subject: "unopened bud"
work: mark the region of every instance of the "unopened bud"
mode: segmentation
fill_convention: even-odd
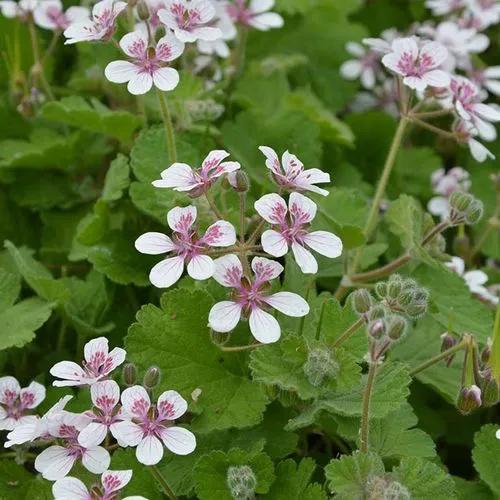
[[[482,402],[481,397],[481,392],[480,388],[476,385],[472,385],[469,387],[463,387],[460,391],[456,404],[457,408],[462,414],[467,415],[481,406]]]
[[[355,311],[360,315],[367,313],[371,308],[373,304],[373,300],[371,295],[369,291],[365,289],[359,289],[352,293],[352,304]]]
[[[500,398],[500,390],[499,386],[497,382],[493,376],[490,370],[486,370],[481,373],[481,384],[482,402],[485,407],[490,407],[495,405],[499,402]]]
[[[399,275],[393,275],[390,279],[387,286],[387,292],[388,297],[392,299],[396,299],[400,294],[403,288],[403,284],[401,279]]]
[[[128,386],[132,386],[136,384],[137,378],[137,369],[134,363],[128,363],[123,366],[122,373],[122,377],[124,384]]]
[[[456,345],[457,341],[455,337],[448,332],[444,332],[441,336],[441,347],[440,352],[442,353],[450,349]],[[455,356],[455,354],[453,354],[445,358],[446,365],[449,367]]]
[[[410,317],[416,319],[422,316],[426,313],[427,309],[427,302],[424,302],[420,303],[416,302],[409,305],[405,308],[405,313]]]
[[[220,332],[217,332],[213,330],[210,330],[210,338],[213,344],[217,346],[223,346],[228,343],[231,337],[231,332],[224,333]]]
[[[385,323],[383,319],[377,319],[368,324],[368,333],[373,339],[378,340],[384,336],[386,332],[386,327]]]
[[[449,199],[449,203],[452,208],[461,213],[464,213],[469,207],[474,200],[474,198],[471,194],[459,191],[454,191],[451,195]]]
[[[404,291],[399,295],[397,299],[399,305],[406,306],[408,305],[414,301],[414,292],[410,290],[406,291]]]
[[[479,200],[474,200],[472,204],[468,208],[465,212],[465,220],[466,224],[473,225],[480,221],[483,215],[484,211],[484,207],[483,203]]]
[[[238,170],[228,175],[228,179],[231,185],[236,192],[243,193],[248,192],[250,186],[250,182],[248,177],[246,173],[242,170]]]
[[[491,355],[491,345],[492,347],[491,339],[488,339],[488,341],[486,345],[481,352],[481,359],[482,363],[486,363],[485,364],[489,362]]]
[[[407,321],[402,316],[398,315],[392,315],[387,321],[387,335],[391,340],[396,341],[402,338],[406,332],[407,326]]]
[[[385,282],[377,282],[375,286],[375,292],[380,299],[383,299],[387,297],[387,283]]]
[[[329,349],[320,347],[314,348],[308,353],[308,358],[303,367],[303,371],[310,384],[316,387],[321,385],[325,378],[331,378],[335,377],[339,370],[339,366]]]
[[[297,392],[280,389],[278,395],[279,399],[282,405],[286,407],[290,407],[296,404],[298,400]]]
[[[138,1],[139,0],[129,0],[127,1],[128,7],[133,8],[137,5]]]
[[[240,466],[231,466],[227,469],[226,482],[231,495],[234,500],[249,500],[255,497],[255,489],[257,485],[257,479],[251,467],[247,465],[242,465]]]
[[[147,3],[143,0],[139,0],[137,3],[137,14],[140,20],[145,21],[149,19],[150,17],[150,12]]]
[[[143,380],[143,384],[145,388],[151,389],[155,387],[159,384],[161,372],[159,368],[154,366],[153,366],[149,368],[148,369],[145,374]]]

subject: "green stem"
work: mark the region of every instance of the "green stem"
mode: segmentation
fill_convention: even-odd
[[[248,36],[248,28],[242,27],[240,31],[239,41],[237,46],[233,63],[234,67],[234,78],[238,78],[243,71],[245,63],[246,52],[246,48]]]
[[[58,351],[60,352],[64,347],[67,329],[67,324],[63,317],[62,319],[61,317],[61,323],[58,337],[57,346]]]
[[[410,116],[413,117],[420,119],[427,118],[433,118],[445,116],[451,113],[453,111],[450,109],[441,109],[443,110],[428,111],[430,112],[413,113],[415,112],[410,113]]]
[[[353,282],[362,282],[369,281],[387,276],[401,267],[412,259],[411,255],[407,253],[403,255],[391,262],[386,265],[368,272],[360,273],[350,276],[349,280]]]
[[[445,138],[452,140],[457,140],[455,134],[442,129],[426,122],[414,117],[410,117],[411,122],[419,126]]]
[[[240,223],[240,240],[241,244],[244,244],[245,240],[246,226],[245,220],[246,204],[246,193],[239,193]]]
[[[156,88],[162,116],[164,123],[167,140],[167,144],[170,162],[172,164],[177,162],[177,155],[175,137],[174,129],[167,101],[162,91]]]
[[[28,24],[32,48],[33,53],[34,63],[32,70],[33,78],[33,84],[36,86],[38,80],[39,80],[47,97],[51,100],[55,99],[49,84],[45,77],[44,72],[42,61],[39,48],[37,35],[33,19],[30,20]]]
[[[469,342],[468,337],[464,337],[464,339],[460,342],[454,346],[433,357],[427,361],[417,366],[417,367],[410,371],[410,376],[414,376],[422,371],[447,358],[457,352],[463,349],[467,346]]]
[[[422,246],[424,246],[431,242],[434,238],[436,236],[441,233],[445,230],[451,225],[449,221],[447,220],[446,220],[436,225],[423,239],[421,243]]]
[[[376,374],[377,366],[376,362],[370,362],[366,385],[363,394],[363,402],[360,435],[360,451],[367,454],[368,451],[370,408],[371,397],[374,385]]]
[[[170,500],[177,500],[176,496],[168,484],[166,480],[159,469],[156,465],[153,465],[149,467],[152,474],[158,482],[162,488],[164,492]]]
[[[224,218],[223,214],[220,212],[211,196],[208,192],[205,192],[205,197],[213,213],[217,220],[223,220]]]
[[[356,322],[351,325],[348,329],[343,332],[333,344],[332,347],[335,348],[339,347],[342,343],[349,339],[353,334],[359,330],[365,322],[365,321],[364,317],[360,317]]]
[[[231,346],[227,347],[223,346],[218,346],[221,351],[228,352],[239,352],[257,348],[262,346],[265,344],[257,343],[253,343],[255,344],[251,344],[243,346]]]

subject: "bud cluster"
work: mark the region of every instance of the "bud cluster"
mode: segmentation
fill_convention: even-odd
[[[411,497],[410,493],[406,487],[400,483],[392,480],[388,477],[378,476],[373,476],[368,478],[365,488],[366,496],[367,500],[409,500]]]
[[[321,385],[325,378],[334,378],[337,374],[339,370],[339,366],[335,359],[333,354],[329,348],[325,347],[314,347],[309,351],[307,360],[303,367],[303,371],[310,384],[316,387]]]
[[[240,466],[230,466],[227,471],[226,482],[233,500],[252,500],[255,496],[255,490],[257,483],[256,477],[250,466],[246,465]]]
[[[468,225],[476,224],[482,218],[484,211],[483,203],[471,194],[457,191],[452,194],[449,199],[450,209],[450,217],[449,215],[450,222],[456,225],[464,223]]]

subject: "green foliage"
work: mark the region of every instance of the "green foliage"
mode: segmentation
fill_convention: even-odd
[[[475,435],[472,456],[476,470],[478,471],[480,477],[489,487],[495,496],[500,495],[500,465],[498,459],[500,451],[500,441],[495,435],[498,430],[498,426],[492,425],[484,425],[479,432]]]

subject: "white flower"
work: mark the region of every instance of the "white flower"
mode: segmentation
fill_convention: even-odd
[[[474,159],[479,162],[485,162],[488,158],[495,159],[495,155],[490,151],[481,143],[474,138],[480,135],[478,131],[470,121],[458,120],[453,126],[453,130],[456,134],[458,140],[462,143],[467,144]]]
[[[219,1],[215,4],[216,16],[215,27],[221,30],[221,37],[213,41],[198,39],[197,44],[198,51],[203,54],[212,55],[216,55],[222,58],[226,58],[229,56],[230,52],[227,42],[235,39],[237,34],[236,28],[232,20],[227,11],[227,3]]]
[[[106,377],[118,366],[124,362],[126,355],[126,350],[117,347],[108,352],[108,341],[104,336],[90,341],[84,346],[84,356],[85,360],[82,367],[71,361],[62,361],[53,366],[50,371],[53,376],[64,380],[57,380],[53,382],[53,386],[68,386],[91,385]]]
[[[482,270],[474,270],[465,272],[465,262],[459,257],[452,257],[451,261],[445,264],[450,269],[463,278],[470,291],[484,301],[495,304],[499,304],[499,297],[493,294],[484,286],[488,280],[488,276]]]
[[[84,22],[76,22],[72,24],[64,31],[64,35],[67,39],[65,44],[72,44],[86,41],[109,40],[114,33],[116,21],[121,12],[127,8],[127,3],[123,1],[107,0],[102,0],[94,5],[92,12],[92,19]]]
[[[41,0],[21,0],[18,2],[6,0],[0,1],[0,11],[2,15],[8,18],[18,18],[22,20],[26,20],[31,15],[38,5]]]
[[[484,88],[489,92],[497,96],[500,96],[500,66],[493,66],[482,70],[480,69],[475,69],[470,72],[469,76],[472,81],[478,86]]]
[[[262,235],[261,240],[264,251],[276,257],[281,257],[288,253],[290,244],[296,262],[304,273],[317,273],[318,267],[316,259],[306,247],[308,247],[325,256],[331,258],[339,257],[342,252],[342,240],[332,233],[325,231],[309,231],[309,226],[316,214],[317,208],[316,204],[306,197],[298,193],[291,193],[289,200],[288,209],[284,199],[276,194],[265,195],[255,202],[255,209],[263,219],[273,225],[274,229],[266,230]]]
[[[425,4],[427,8],[431,9],[433,15],[438,16],[442,16],[463,8],[466,4],[466,0],[426,0]]]
[[[383,31],[380,38],[365,38],[362,40],[364,44],[368,46],[372,51],[380,55],[385,54],[391,52],[391,47],[392,43],[395,39],[400,38],[400,35],[396,28],[390,28]]]
[[[320,194],[324,196],[328,196],[329,192],[314,185],[320,183],[330,183],[330,175],[317,168],[304,170],[304,165],[295,155],[291,154],[287,151],[283,152],[281,164],[276,152],[272,148],[265,146],[260,146],[259,150],[263,153],[266,158],[265,164],[270,170],[276,183],[281,187],[288,190],[301,192],[308,191]]]
[[[192,197],[198,197],[205,193],[217,180],[220,177],[240,169],[240,163],[232,161],[222,161],[231,154],[223,150],[215,150],[210,152],[202,163],[200,168],[195,169],[184,163],[175,163],[161,173],[161,179],[153,181],[154,186],[160,188],[171,188],[177,191],[186,192]]]
[[[33,382],[27,387],[21,389],[19,382],[13,376],[0,377],[0,430],[12,430],[19,426],[33,423],[37,417],[29,414],[30,410],[36,408],[45,398],[45,387],[37,382]]]
[[[118,499],[119,495],[118,491],[124,488],[130,481],[132,477],[132,470],[112,471],[108,470],[101,475],[101,486],[94,487],[91,493],[82,481],[73,477],[66,477],[57,481],[53,484],[52,491],[55,500],[109,500]],[[141,499],[146,500],[143,496],[125,497],[123,500]]]
[[[20,424],[7,435],[7,442],[3,445],[7,448],[12,446],[31,442],[37,439],[49,436],[49,421],[63,411],[68,402],[74,396],[68,395],[63,397],[54,405],[41,417],[36,416],[28,421]]]
[[[278,14],[273,12],[269,12],[274,6],[275,0],[233,0],[227,4],[228,12],[234,22],[257,29],[257,30],[266,31],[273,28],[281,28],[284,24],[283,18]]]
[[[41,473],[44,479],[55,481],[61,479],[67,475],[78,460],[81,460],[82,464],[86,469],[95,474],[101,473],[108,469],[110,462],[110,456],[108,452],[105,448],[98,446],[86,448],[82,446],[78,443],[78,436],[81,430],[85,428],[89,423],[89,418],[83,414],[80,415],[62,411],[49,420],[49,432],[50,436],[60,439],[61,444],[51,446],[38,455],[35,461],[34,466],[37,471]]]
[[[255,275],[253,282],[244,277],[242,264],[236,255],[227,255],[215,260],[216,270],[213,278],[223,286],[234,288],[233,300],[220,302],[214,305],[209,314],[209,326],[216,332],[228,332],[234,330],[243,315],[248,318],[250,330],[255,339],[264,344],[276,342],[281,337],[281,328],[275,317],[264,309],[273,308],[288,316],[295,317],[301,317],[309,314],[309,305],[304,299],[295,293],[283,292],[269,294],[268,282],[278,277],[283,272],[283,266],[277,262],[264,258],[255,257],[252,262],[252,269]]]
[[[377,53],[366,49],[360,44],[353,42],[348,42],[346,46],[346,51],[350,54],[356,57],[356,59],[348,60],[341,65],[340,70],[342,77],[348,80],[355,80],[359,78],[363,87],[371,90],[375,86],[377,73],[379,71],[380,67],[379,57]]]
[[[210,247],[226,247],[236,244],[236,235],[234,227],[228,222],[221,220],[211,225],[202,237],[198,236],[197,231],[192,228],[197,216],[197,209],[193,206],[183,208],[176,207],[168,212],[167,216],[168,224],[174,233],[172,239],[163,233],[150,232],[142,235],[135,241],[135,247],[139,252],[152,255],[167,254],[174,254],[166,258],[152,268],[149,277],[152,284],[159,288],[168,288],[179,280],[187,263],[187,273],[195,280],[204,280],[210,278],[215,270],[213,258],[205,254]]]
[[[174,32],[175,36],[181,41],[185,43],[194,42],[198,40],[213,41],[222,37],[222,33],[220,29],[209,25],[216,15],[216,11],[214,5],[208,0],[166,0],[166,8],[158,11],[159,20]]]
[[[33,13],[34,22],[41,28],[57,31],[66,29],[73,23],[89,21],[89,10],[85,7],[76,6],[68,8],[66,12],[64,12],[61,0],[44,0],[38,4]]]
[[[173,425],[175,420],[181,417],[187,410],[187,402],[175,391],[170,390],[164,392],[159,396],[156,405],[152,405],[147,391],[141,386],[134,386],[124,390],[121,397],[122,405],[126,413],[132,417],[133,421],[124,421],[117,424],[115,431],[121,441],[129,446],[137,446],[136,455],[138,461],[146,465],[153,465],[159,463],[164,453],[163,446],[167,447],[172,452],[179,455],[186,455],[192,453],[196,447],[196,440],[194,435],[185,428]]]
[[[176,87],[179,81],[179,75],[176,69],[167,67],[167,63],[179,57],[184,50],[184,44],[177,39],[173,34],[168,33],[159,40],[155,48],[148,47],[148,35],[141,29],[125,35],[120,41],[120,48],[130,57],[131,61],[120,60],[109,63],[105,69],[105,75],[108,80],[115,83],[128,83],[127,88],[132,95],[139,95],[147,93],[154,86],[163,91],[171,91]]]
[[[487,28],[500,22],[500,3],[496,0],[467,0],[468,8],[474,23],[474,27],[482,30]]]
[[[448,73],[440,69],[438,69],[448,56],[448,51],[444,46],[436,42],[425,42],[419,47],[417,40],[414,36],[413,38],[400,38],[393,41],[391,46],[392,52],[387,54],[382,58],[382,62],[387,68],[403,77],[403,83],[409,87],[418,91],[423,91],[427,86],[436,87],[447,87],[450,82],[450,77]]]

